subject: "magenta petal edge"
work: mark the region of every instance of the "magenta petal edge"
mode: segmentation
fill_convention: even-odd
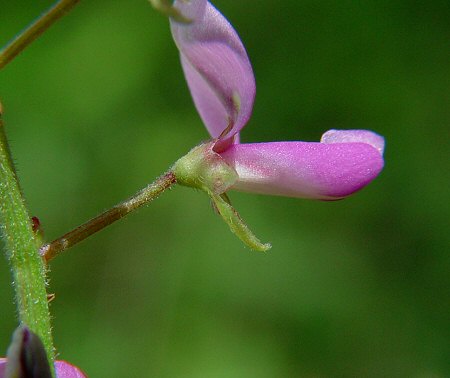
[[[231,189],[255,193],[326,200],[339,199],[347,196],[359,190],[368,184],[380,173],[384,164],[382,156],[372,145],[364,143],[334,143],[330,144],[314,142],[273,142],[269,143],[241,144],[233,145],[221,154],[222,158],[237,171],[238,179]]]

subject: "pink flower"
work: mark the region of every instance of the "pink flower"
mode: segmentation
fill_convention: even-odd
[[[340,199],[361,189],[373,180],[382,171],[383,163],[384,138],[368,130],[330,130],[323,135],[320,142],[276,142],[245,144],[239,144],[239,133],[251,116],[255,94],[255,79],[246,51],[235,30],[219,11],[206,0],[175,0],[174,7],[191,23],[184,23],[171,19],[171,27],[174,39],[180,52],[182,67],[196,107],[204,123],[214,140],[210,147],[210,153],[216,153],[236,174],[235,179],[227,185],[213,185],[222,189],[215,194],[222,194],[227,188],[257,193],[328,200]]]

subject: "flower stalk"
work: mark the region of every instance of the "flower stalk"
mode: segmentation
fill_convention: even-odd
[[[129,213],[150,202],[159,196],[163,192],[176,183],[175,175],[170,171],[163,175],[133,196],[72,230],[51,242],[42,246],[40,252],[45,261],[49,261],[67,249],[129,214]]]
[[[20,324],[24,324],[41,338],[46,350],[50,365],[53,371],[54,353],[46,288],[46,270],[44,262],[39,253],[30,218],[16,176],[11,160],[0,112],[0,232],[2,237],[7,259],[11,267],[17,307]]]
[[[55,4],[46,12],[19,34],[8,44],[0,51],[0,69],[2,69],[30,44],[44,32],[55,22],[71,10],[80,0],[60,0]]]

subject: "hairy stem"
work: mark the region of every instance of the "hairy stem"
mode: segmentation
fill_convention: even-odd
[[[47,11],[43,14],[35,21],[18,35],[5,47],[0,51],[0,70],[4,67],[46,30],[55,22],[60,18],[71,10],[80,0],[60,0]]]
[[[46,350],[50,366],[53,372],[54,353],[46,288],[46,270],[44,262],[38,251],[37,244],[28,213],[18,183],[12,164],[0,112],[0,232],[4,243],[6,255],[12,270],[16,301],[20,323],[26,325],[41,338]]]
[[[168,172],[160,177],[152,183],[131,197],[83,224],[50,243],[46,244],[41,247],[41,254],[47,262],[70,247],[78,243],[116,221],[124,217],[131,212],[148,203],[156,198],[164,191],[177,182],[173,172]]]

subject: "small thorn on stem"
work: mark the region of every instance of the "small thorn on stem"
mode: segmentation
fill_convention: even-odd
[[[34,216],[31,219],[32,224],[32,228],[33,232],[37,233],[37,232],[41,231],[41,223],[38,217]]]

